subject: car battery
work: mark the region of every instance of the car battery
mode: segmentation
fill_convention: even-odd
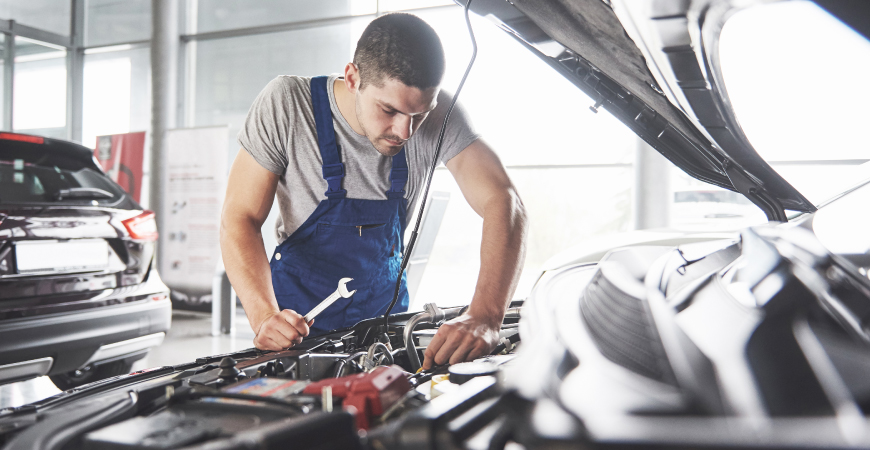
[[[284,399],[293,395],[299,394],[311,382],[304,380],[289,380],[280,378],[268,377],[247,379],[221,389],[225,393],[252,395],[263,397],[270,397],[280,399]]]
[[[405,372],[397,366],[381,366],[376,368],[371,372],[324,380],[310,384],[303,389],[302,393],[312,395],[320,395],[326,387],[331,388],[331,396],[342,399],[342,407],[347,410],[353,408],[356,414],[357,426],[361,429],[368,429],[373,418],[377,417],[401,399],[412,388]]]

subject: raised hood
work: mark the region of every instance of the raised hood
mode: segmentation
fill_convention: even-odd
[[[771,168],[753,148],[737,123],[724,89],[717,62],[718,36],[724,23],[739,3],[744,7],[752,2],[735,2],[727,0],[518,0],[472,0],[471,11],[495,20],[500,26],[593,99],[592,110],[603,108],[619,119],[660,153],[691,176],[708,183],[741,193],[765,212],[770,220],[787,221],[785,209],[805,212],[815,211],[816,207]],[[455,0],[463,6],[466,0]]]

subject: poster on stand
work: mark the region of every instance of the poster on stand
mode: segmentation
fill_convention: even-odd
[[[97,136],[97,143],[94,155],[102,168],[110,178],[121,186],[136,202],[140,202],[142,183],[144,155],[146,132],[138,132],[101,136]]]
[[[203,311],[211,311],[211,296],[212,280],[220,258],[219,237],[220,214],[226,187],[228,166],[227,157],[228,127],[211,127],[168,130],[166,137],[166,146],[163,158],[162,209],[163,216],[159,252],[161,277],[170,290],[174,308]]]

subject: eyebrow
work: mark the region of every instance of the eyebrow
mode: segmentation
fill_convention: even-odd
[[[432,111],[437,107],[437,103],[433,106],[427,110],[419,113],[413,114],[409,114],[398,109],[394,107],[388,103],[379,100],[378,102],[384,107],[390,110],[401,113],[402,114],[414,116],[423,114],[428,113]]]

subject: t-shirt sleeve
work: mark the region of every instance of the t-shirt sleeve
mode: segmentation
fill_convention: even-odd
[[[238,136],[239,143],[262,167],[278,175],[284,175],[288,163],[287,144],[289,140],[289,128],[291,123],[292,105],[292,99],[287,95],[285,84],[281,76],[269,82],[253,102]]]
[[[458,100],[450,115],[445,132],[440,157],[441,162],[445,163],[457,155],[480,137],[473,127],[469,116]],[[427,119],[428,125],[426,132],[434,147],[436,145],[446,112],[452,100],[452,93],[447,93],[442,90],[439,94],[437,107]]]

